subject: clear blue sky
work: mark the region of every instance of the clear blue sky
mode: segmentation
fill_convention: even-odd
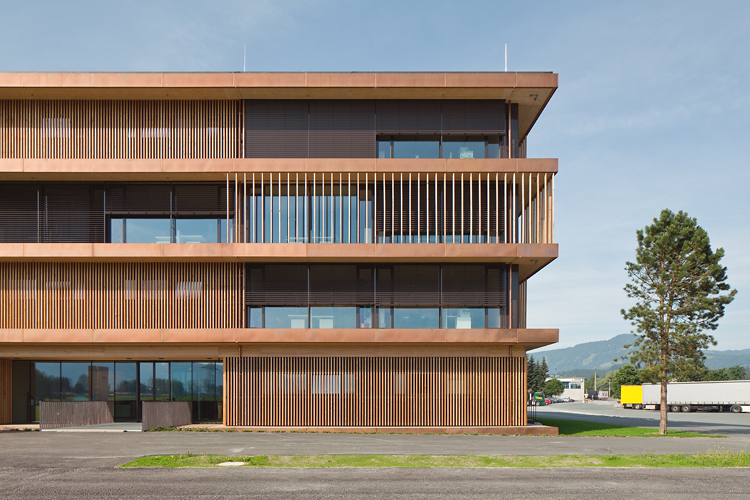
[[[664,208],[688,211],[709,233],[713,246],[725,248],[729,282],[740,292],[715,333],[719,349],[750,349],[750,230],[748,118],[750,114],[750,1],[733,1],[525,2],[489,1],[359,1],[355,0],[255,1],[39,1],[30,0],[4,4],[0,46],[0,71],[242,71],[243,45],[247,44],[248,71],[503,71],[503,45],[508,42],[510,71],[553,71],[560,74],[560,87],[530,135],[529,157],[559,157],[561,170],[556,180],[556,237],[560,245],[560,258],[530,281],[529,327],[560,327],[560,347],[607,338],[631,330],[618,311],[629,304],[622,289],[626,279],[623,262],[634,257],[636,229],[644,227]]]

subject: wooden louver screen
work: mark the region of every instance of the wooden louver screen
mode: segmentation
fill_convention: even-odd
[[[0,328],[100,329],[209,328],[241,328],[243,315],[241,269],[240,264],[192,263],[0,263]]]
[[[0,158],[100,158],[105,159],[132,158],[240,158],[241,130],[241,101],[158,101],[124,100],[120,101],[96,100],[0,100]]]
[[[521,426],[526,424],[525,392],[526,386],[526,357],[231,357],[224,360],[225,384],[226,425],[234,426]]]

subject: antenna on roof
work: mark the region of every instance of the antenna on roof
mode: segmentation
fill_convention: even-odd
[[[243,64],[243,72],[246,72],[246,44],[244,44]],[[506,72],[507,70],[507,53],[506,54]],[[506,50],[507,51],[507,47]]]
[[[505,72],[509,71],[508,70],[508,58],[507,43],[505,43]]]

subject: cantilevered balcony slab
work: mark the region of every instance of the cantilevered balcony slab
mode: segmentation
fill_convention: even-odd
[[[550,72],[505,72],[457,73],[449,72],[401,73],[357,72],[333,73],[268,73],[240,72],[234,73],[0,73],[0,99],[216,99],[220,100],[259,99],[503,99],[519,104],[519,131],[522,138],[530,130],[558,86],[558,75]]]
[[[417,175],[491,173],[507,174],[520,173],[558,173],[558,159],[521,158],[517,159],[376,159],[367,158],[349,159],[231,159],[0,159],[0,181],[218,181],[233,180],[243,181],[243,176],[264,173],[266,182],[269,174],[307,174],[311,180],[313,174],[331,173],[360,174],[360,182],[364,182],[364,174],[369,175],[369,182],[373,181],[376,174],[380,180],[384,173],[388,179],[392,173]]]
[[[0,245],[0,262],[225,262],[279,262],[384,263],[395,262],[430,263],[466,262],[519,264],[519,279],[523,281],[558,257],[558,244],[428,244],[424,243],[402,244],[397,243],[375,244],[232,243],[180,244],[48,243],[11,243]]]
[[[19,358],[34,356],[38,358],[72,359],[82,355],[85,359],[112,356],[115,347],[127,357],[149,356],[144,352],[155,346],[159,348],[159,357],[167,358],[185,356],[185,349],[203,352],[202,357],[218,356],[218,348],[227,355],[236,355],[243,348],[248,355],[249,349],[261,354],[265,352],[272,355],[281,349],[294,353],[296,348],[301,355],[308,349],[337,350],[343,348],[356,349],[367,355],[370,349],[450,349],[457,356],[463,350],[492,348],[504,355],[513,355],[558,342],[559,331],[555,329],[486,329],[464,330],[432,329],[417,330],[399,329],[117,329],[101,330],[71,329],[24,329],[0,330],[0,347],[4,357]]]

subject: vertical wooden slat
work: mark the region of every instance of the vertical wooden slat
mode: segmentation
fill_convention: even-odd
[[[226,411],[228,425],[279,426],[504,426],[525,424],[525,358],[513,355],[512,349],[507,357],[370,357],[366,358],[328,357],[295,357],[229,358],[225,359],[227,406]]]

